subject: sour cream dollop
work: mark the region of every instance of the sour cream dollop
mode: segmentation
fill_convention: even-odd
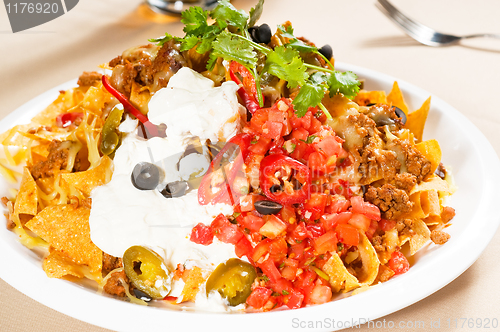
[[[114,170],[111,182],[97,188],[91,193],[92,205],[90,216],[91,240],[104,252],[117,257],[122,257],[125,250],[134,245],[142,245],[150,247],[163,257],[168,268],[172,270],[179,264],[211,269],[229,258],[236,257],[233,245],[223,243],[215,239],[213,244],[205,246],[191,242],[189,238],[193,226],[201,222],[208,225],[220,212],[226,215],[233,213],[232,206],[224,204],[199,205],[196,189],[181,197],[165,198],[159,191],[168,183],[188,178],[190,172],[199,172],[209,164],[209,160],[202,155],[189,155],[188,158],[179,162],[189,142],[196,138],[203,143],[209,138],[212,142],[227,141],[241,128],[242,107],[238,102],[236,93],[238,86],[233,82],[225,82],[219,87],[215,87],[212,81],[188,68],[182,68],[171,78],[167,87],[158,91],[152,98],[149,104],[149,120],[156,124],[163,123],[167,125],[167,138],[157,137],[147,140],[138,137],[130,127],[134,125],[132,120],[128,120],[119,127],[127,131],[121,145],[117,150],[113,161]],[[131,175],[135,165],[140,162],[149,162],[159,166],[162,180],[157,189],[143,191],[134,187],[131,181]]]

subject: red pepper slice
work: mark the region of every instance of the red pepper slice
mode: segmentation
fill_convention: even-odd
[[[69,127],[72,124],[79,120],[83,119],[84,114],[80,112],[68,112],[70,113],[65,113],[61,114],[56,117],[56,123],[58,127],[65,128]]]
[[[260,185],[266,196],[270,199],[283,205],[299,203],[303,203],[307,199],[311,182],[311,175],[308,167],[307,166],[292,158],[281,154],[274,154],[266,157],[261,161],[260,172]],[[275,190],[275,185],[279,183],[283,183],[282,175],[277,177],[277,173],[283,173],[285,168],[290,168],[292,171],[290,177],[284,180],[288,183],[280,187],[284,190]],[[292,177],[300,183],[301,187],[297,189],[294,186],[292,182]]]
[[[103,74],[102,79],[102,83],[106,90],[110,93],[116,98],[120,101],[126,111],[130,113],[138,119],[146,128],[148,132],[148,137],[159,136],[158,127],[149,121],[149,119],[134,107],[127,98],[126,96],[117,90],[111,85],[107,76]]]
[[[242,86],[237,92],[245,104],[246,107],[251,114],[254,114],[257,110],[261,108],[258,101],[256,84],[253,75],[249,72],[247,68],[235,61],[232,61],[230,65],[230,71],[229,71],[231,79],[237,84]],[[243,84],[240,80],[235,74],[236,73],[241,75],[243,79]]]
[[[243,177],[246,176],[242,169],[243,163],[248,154],[248,149],[251,143],[252,137],[250,134],[240,133],[229,140],[226,144],[212,161],[207,172],[203,178],[198,189],[198,202],[202,205],[221,203],[235,204],[243,194],[237,190],[233,190],[235,178],[240,175]],[[226,168],[227,163],[223,164],[223,159],[226,152],[230,152],[234,149],[232,153],[237,155],[232,160],[232,164],[228,172]],[[221,176],[215,172],[222,168],[222,173],[223,177],[222,181],[217,181],[213,176]]]

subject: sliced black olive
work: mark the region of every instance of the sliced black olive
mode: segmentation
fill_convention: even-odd
[[[407,120],[406,114],[399,108],[395,106],[393,106],[393,107],[395,111],[396,116],[398,116],[403,124],[403,126],[406,122]]]
[[[178,197],[184,196],[188,188],[188,183],[185,181],[176,181],[174,182],[168,183],[165,187],[161,192],[162,195],[167,198]]]
[[[323,56],[329,60],[331,59],[333,55],[333,51],[331,46],[327,44],[326,44],[318,50]]]
[[[142,291],[137,288],[134,288],[133,291],[135,297],[146,302],[150,302],[152,299],[149,295]]]
[[[253,40],[258,43],[262,43],[266,44],[270,42],[271,40],[272,34],[269,25],[264,23],[260,26],[254,26],[249,28],[248,30]]]
[[[158,185],[160,180],[160,175],[159,170],[157,166],[151,163],[145,162],[140,162],[135,166],[131,175],[131,179],[132,183],[137,189],[142,190],[151,190],[155,189]]]
[[[282,186],[277,184],[273,185],[270,189],[271,193],[275,194],[282,191]]]
[[[255,208],[260,214],[265,215],[275,214],[279,212],[283,207],[282,205],[276,202],[272,201],[265,200],[261,200],[254,203]]]
[[[367,190],[367,186],[363,185],[360,186],[360,187],[362,191],[364,197],[364,195],[365,195]]]

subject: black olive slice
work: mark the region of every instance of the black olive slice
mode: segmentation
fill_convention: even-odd
[[[136,288],[134,288],[133,291],[135,297],[146,302],[150,302],[152,299],[149,295],[142,291]]]
[[[333,55],[333,51],[331,46],[327,44],[326,44],[318,50],[323,56],[329,60],[331,59]]]
[[[248,30],[252,38],[255,42],[260,43],[268,44],[271,40],[272,34],[269,25],[264,23],[260,26],[255,26],[248,28]]]
[[[159,170],[157,166],[151,163],[145,162],[141,162],[136,164],[132,172],[131,177],[132,184],[139,190],[151,190],[155,189],[158,185],[160,180],[160,175]]]
[[[265,200],[261,200],[254,203],[254,206],[257,211],[263,215],[275,214],[279,212],[283,207],[282,205],[276,202],[272,201]]]
[[[185,181],[176,181],[174,182],[168,183],[165,187],[161,192],[162,195],[167,198],[178,197],[184,196],[188,188],[188,183]]]
[[[396,116],[398,116],[400,118],[403,125],[406,123],[407,119],[406,114],[399,108],[395,106],[393,106],[393,107],[395,111]]]

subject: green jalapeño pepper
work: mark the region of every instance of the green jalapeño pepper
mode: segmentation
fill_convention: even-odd
[[[252,265],[239,259],[233,258],[221,264],[213,271],[206,283],[206,289],[207,297],[211,291],[218,291],[222,297],[226,299],[231,306],[236,306],[246,301],[252,290],[251,287],[256,277],[256,270]]]
[[[122,119],[123,111],[115,107],[109,114],[103,126],[101,133],[101,141],[100,148],[101,152],[105,155],[109,155],[113,153],[117,147],[119,143],[120,139],[117,129]]]
[[[154,299],[162,299],[170,293],[171,283],[171,277],[169,272],[160,256],[148,248],[140,246],[133,246],[125,251],[123,258],[124,269],[127,276],[131,281],[134,286]]]

